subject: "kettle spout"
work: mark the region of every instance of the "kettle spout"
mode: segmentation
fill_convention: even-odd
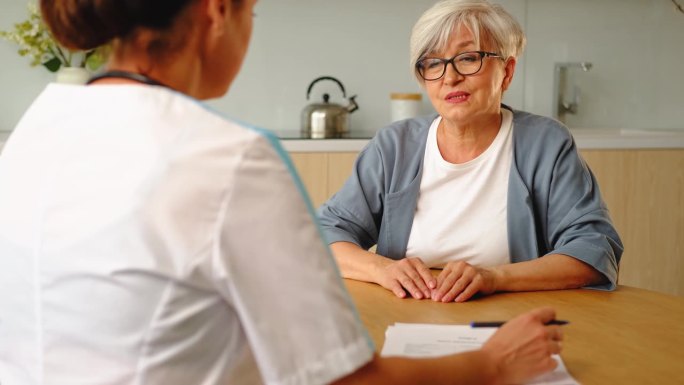
[[[355,98],[358,96],[356,95],[349,97],[349,104],[346,108],[349,113],[353,113],[355,111],[359,109],[359,105],[356,103]]]

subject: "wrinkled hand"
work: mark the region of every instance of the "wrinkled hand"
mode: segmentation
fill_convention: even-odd
[[[482,347],[482,351],[489,354],[496,366],[498,374],[502,384],[522,383],[536,376],[552,370],[557,366],[557,362],[550,355],[557,354],[561,351],[561,343],[563,336],[560,326],[554,325],[545,326],[544,324],[555,319],[555,311],[550,308],[540,308],[521,315],[505,323]]]
[[[431,298],[436,301],[447,302],[463,302],[467,300],[477,293],[490,294],[496,290],[496,276],[492,271],[485,268],[479,268],[462,261],[448,262],[437,278],[437,288],[433,290]]]
[[[437,281],[431,274],[429,269],[420,258],[406,258],[396,261],[388,260],[378,269],[375,281],[382,286],[391,291],[398,297],[402,298],[406,297],[406,292],[410,293],[412,297],[417,299],[430,298],[432,291],[437,285]]]

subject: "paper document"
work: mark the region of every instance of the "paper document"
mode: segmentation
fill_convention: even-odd
[[[496,332],[497,328],[473,328],[468,325],[405,324],[397,322],[386,330],[386,339],[380,356],[398,356],[422,358],[440,356],[479,349],[486,341],[492,335]],[[560,356],[555,354],[553,358],[559,363],[554,371],[536,378],[526,383],[536,385],[580,385],[567,371]]]

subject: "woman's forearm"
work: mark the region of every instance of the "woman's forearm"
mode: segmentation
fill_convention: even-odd
[[[347,242],[336,242],[329,245],[334,255],[340,270],[342,277],[361,281],[377,283],[377,271],[392,263],[390,259],[365,250],[353,243]]]
[[[601,284],[607,282],[607,278],[591,266],[575,258],[560,254],[550,254],[534,260],[497,266],[490,269],[496,276],[495,291],[521,291],[544,290],[567,289],[578,288],[590,285]]]

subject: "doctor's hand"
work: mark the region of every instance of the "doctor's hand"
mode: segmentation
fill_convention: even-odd
[[[470,299],[475,293],[490,294],[496,291],[496,276],[493,271],[485,268],[479,268],[462,261],[455,261],[453,262],[448,262],[440,273],[437,278],[437,288],[433,290],[431,298],[435,301],[448,302],[463,302]]]
[[[410,293],[412,297],[417,299],[430,298],[433,290],[437,285],[437,281],[432,275],[429,269],[420,258],[405,258],[397,261],[385,259],[376,272],[376,277],[375,282],[394,293],[397,297],[402,298],[406,297],[406,292]]]
[[[552,370],[557,366],[557,362],[550,355],[560,353],[563,335],[559,325],[544,325],[555,318],[555,311],[550,308],[539,308],[514,318],[503,325],[482,347],[482,351],[488,353],[502,379],[501,383],[509,384],[516,383],[522,383],[538,375]]]

